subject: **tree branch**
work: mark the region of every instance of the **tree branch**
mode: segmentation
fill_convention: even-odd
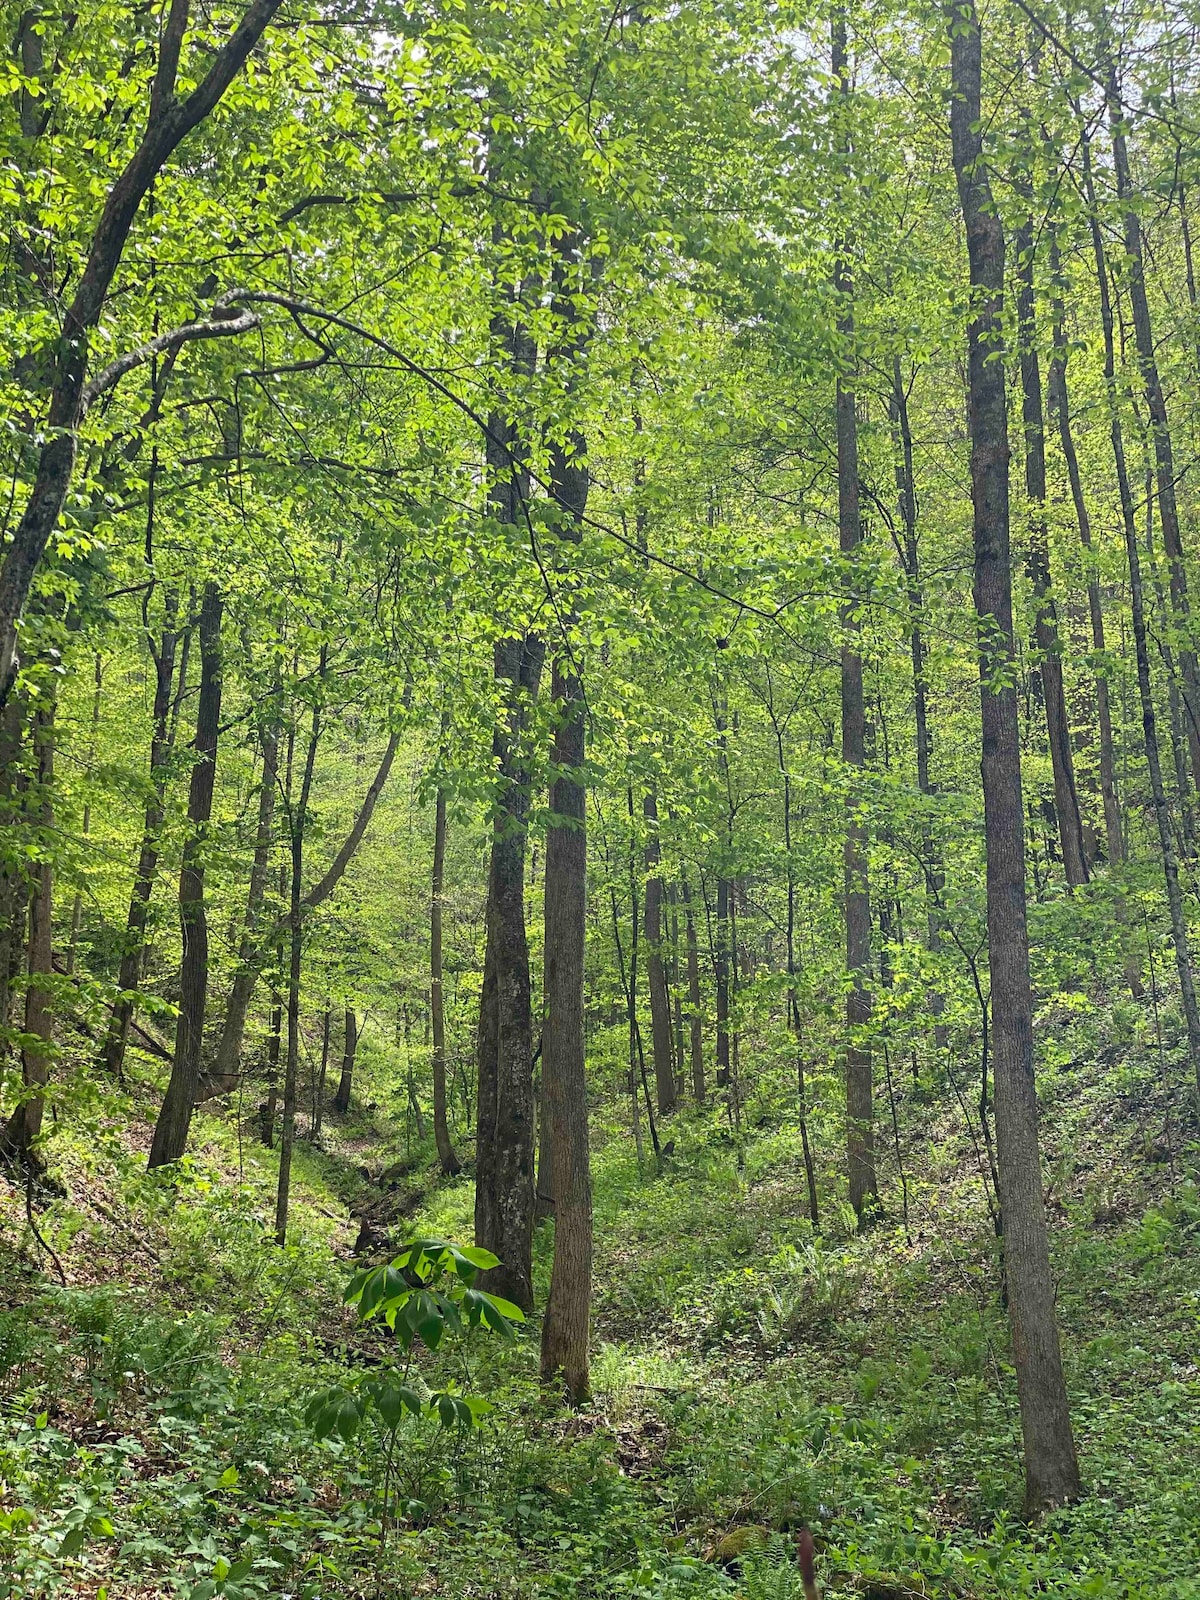
[[[257,314],[247,311],[236,314],[214,315],[211,319],[185,324],[156,337],[117,358],[85,385],[81,398],[80,422],[97,398],[112,388],[129,372],[151,360],[154,356],[178,350],[184,343],[240,335],[261,325]],[[222,307],[219,301],[213,312],[218,312]]]
[[[189,16],[190,7],[189,0],[172,0],[161,42],[157,67],[152,85],[149,118],[152,123],[162,116],[173,98],[184,36]]]

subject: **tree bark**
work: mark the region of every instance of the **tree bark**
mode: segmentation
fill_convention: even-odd
[[[527,1312],[532,1311],[532,1242],[534,1211],[533,1040],[528,942],[525,924],[524,886],[530,775],[522,746],[531,702],[536,698],[545,651],[542,639],[533,633],[501,639],[494,646],[493,673],[504,707],[493,732],[493,757],[498,780],[488,884],[485,971],[479,1030],[475,1242],[498,1255],[501,1265],[485,1275],[485,1286],[512,1300]],[[522,451],[520,431],[509,419],[495,411],[490,417],[486,448],[492,515],[512,526],[521,522],[528,495],[528,475],[519,464]],[[497,317],[496,332],[507,348],[514,370],[525,374],[532,368],[534,348],[520,321],[519,308],[513,308],[514,320]]]
[[[279,1065],[282,1041],[283,1009],[278,993],[273,993],[269,1017],[266,1071],[267,1098],[263,1105],[260,1131],[263,1144],[268,1148],[274,1148],[275,1126],[278,1109],[279,1075]]]
[[[1098,572],[1095,563],[1091,524],[1073,432],[1067,371],[1068,354],[1057,233],[1050,232],[1052,289],[1053,353],[1048,375],[1048,396],[1051,412],[1055,417],[1086,567],[1089,613],[1093,650],[1102,664],[1106,648],[1104,617]],[[1117,866],[1125,860],[1124,835],[1117,786],[1110,696],[1107,669],[1101,664],[1094,679],[1099,745],[1099,768],[1107,856],[1110,863]]]
[[[685,914],[686,956],[689,1009],[689,1046],[693,1097],[701,1105],[706,1097],[706,1081],[703,1041],[703,1016],[700,984],[698,943],[689,882],[685,874],[681,879],[681,892]]]
[[[103,678],[103,658],[98,650],[94,660],[94,686],[89,743],[87,749],[86,760],[89,771],[94,765],[96,754],[96,738],[100,719]],[[75,971],[82,915],[82,890],[77,886],[73,900],[68,950],[65,965],[66,975],[73,975]],[[85,842],[89,837],[91,822],[91,803],[89,798],[84,805],[81,822],[81,836]]]
[[[1030,515],[1028,564],[1035,605],[1035,637],[1053,776],[1057,828],[1066,884],[1070,891],[1087,883],[1088,877],[1083,831],[1072,757],[1056,606],[1052,583],[1046,515],[1046,467],[1040,364],[1037,347],[1034,277],[1034,240],[1032,220],[1025,219],[1013,239],[1017,258],[1017,302],[1025,483]]]
[[[206,857],[213,800],[222,691],[220,639],[223,599],[216,582],[206,582],[199,624],[201,672],[188,811],[189,833],[184,847],[179,884],[179,904],[183,943],[180,985],[180,1006],[171,1076],[154,1132],[149,1160],[152,1169],[179,1159],[185,1151],[200,1073],[208,974],[208,933],[204,893]]]
[[[430,1003],[432,1033],[431,1061],[433,1085],[433,1106],[435,1141],[442,1174],[454,1178],[461,1170],[461,1164],[454,1149],[448,1125],[442,943],[443,939],[443,895],[447,821],[446,794],[439,785],[435,802],[435,822],[430,919]]]
[[[647,973],[652,1025],[652,1053],[655,1078],[657,1107],[660,1117],[673,1113],[676,1108],[676,1087],[674,1070],[670,1007],[663,953],[663,890],[656,796],[651,788],[644,797],[643,811],[648,830],[645,848],[646,883],[645,890],[645,936],[647,956]]]
[[[321,1060],[313,1095],[313,1112],[310,1138],[314,1142],[319,1139],[323,1118],[325,1089],[331,1038],[331,1008],[327,1003],[323,1010]]]
[[[13,986],[27,953],[27,920],[28,884],[20,863],[6,851],[0,863],[0,1028],[11,1024]],[[0,827],[7,831],[18,825],[24,808],[27,785],[18,765],[23,736],[24,702],[21,697],[12,697],[0,713]],[[0,1077],[7,1059],[8,1043],[0,1039]]]
[[[39,701],[32,719],[33,750],[36,761],[36,795],[39,838],[37,863],[32,879],[26,966],[27,978],[23,1026],[26,1042],[21,1046],[22,1098],[0,1136],[0,1150],[27,1157],[42,1132],[46,1095],[53,1055],[54,1021],[52,993],[38,981],[53,974],[52,926],[53,862],[50,854],[53,825],[53,796],[55,720],[54,688],[52,684]]]
[[[290,1183],[295,1136],[299,1059],[299,1028],[303,933],[302,890],[304,837],[321,725],[320,705],[313,708],[311,729],[297,806],[289,809],[288,821],[291,867],[290,877],[289,970],[287,1001],[287,1038],[275,1223],[275,1239],[280,1248],[286,1244],[290,1203]],[[328,651],[322,646],[318,676],[324,679]]]
[[[355,1011],[347,1006],[344,1016],[344,1045],[339,1084],[334,1099],[334,1109],[341,1115],[347,1115],[350,1104],[358,1036],[358,1025]]]
[[[928,649],[924,633],[925,601],[921,572],[913,441],[908,406],[908,392],[904,383],[899,354],[893,356],[890,412],[897,450],[895,474],[899,509],[904,532],[903,546],[898,550],[905,574],[914,698],[915,750],[919,793],[929,798],[935,792],[931,772],[931,740],[928,709]],[[945,929],[940,901],[945,879],[941,852],[930,821],[922,820],[921,831],[927,922],[927,947],[934,956],[941,950]],[[937,986],[928,993],[928,1004],[934,1020],[934,1045],[937,1050],[945,1049],[950,1035],[944,1022],[945,996]]]
[[[846,1111],[849,1202],[860,1222],[876,1203],[872,1058],[865,1035],[871,1019],[872,1005],[870,990],[871,932],[866,825],[862,816],[861,776],[865,767],[866,725],[858,596],[854,592],[854,569],[862,539],[856,408],[852,366],[836,379],[836,414],[839,546],[851,592],[842,610],[841,686],[842,758],[849,771],[844,850],[844,909],[847,971],[850,985],[846,1002]],[[855,326],[852,305],[853,288],[845,255],[840,253],[835,266],[835,288],[839,302],[838,330],[843,350],[852,359]],[[849,70],[845,13],[836,11],[832,25],[832,69],[843,108],[849,96]],[[839,146],[848,150],[848,132],[839,133]]]
[[[800,967],[796,947],[796,880],[793,850],[792,809],[792,783],[785,745],[785,722],[776,715],[772,698],[768,703],[768,711],[772,722],[783,789],[782,801],[784,842],[786,865],[786,968],[788,979],[787,1003],[788,1023],[794,1041],[797,1082],[797,1107],[809,1205],[809,1218],[815,1229],[819,1222],[819,1202],[814,1159],[809,1131],[807,1079],[799,989]]]
[[[146,803],[138,864],[130,899],[118,978],[118,990],[101,1055],[102,1067],[115,1078],[121,1079],[130,1026],[135,1013],[135,996],[140,982],[150,901],[157,872],[160,838],[165,812],[165,790],[177,721],[172,717],[175,670],[179,639],[176,629],[178,601],[174,592],[167,594],[161,643],[156,651],[150,638],[155,670],[155,687],[149,769],[150,793]],[[184,686],[186,654],[180,659],[180,691]]]
[[[151,91],[146,127],[136,149],[110,189],[89,243],[88,257],[54,345],[55,359],[47,416],[40,430],[43,439],[32,488],[0,569],[0,705],[7,698],[16,674],[17,624],[36,571],[66,501],[75,467],[88,368],[90,335],[101,316],[140,204],[157,176],[183,139],[213,111],[270,23],[283,0],[251,0],[235,30],[212,58],[208,71],[185,100],[176,97],[176,78],[189,9],[188,0],[172,0]]]
[[[584,1026],[584,963],[587,901],[586,793],[582,780],[585,755],[586,713],[580,663],[568,646],[554,656],[551,692],[558,716],[554,738],[545,877],[545,1021],[542,1044],[542,1067],[550,1122],[551,1176],[555,1221],[554,1254],[549,1298],[542,1328],[540,1370],[543,1384],[561,1381],[574,1404],[588,1396],[593,1225]],[[582,436],[573,433],[565,444],[551,446],[552,493],[565,516],[558,531],[564,543],[579,543],[589,484]]]
[[[279,738],[277,725],[265,724],[260,734],[263,762],[255,841],[237,969],[232,984],[211,1073],[202,1085],[201,1098],[233,1091],[241,1076],[241,1053],[247,1015],[257,976],[255,968],[257,926],[262,908],[272,841],[277,782]]]
[[[1080,1484],[1060,1351],[1040,1166],[1026,907],[1024,832],[1011,589],[1009,517],[1009,452],[1002,339],[1005,240],[983,159],[981,124],[982,46],[974,0],[950,9],[951,95],[950,114],[952,153],[968,246],[975,309],[968,330],[968,388],[975,559],[975,607],[979,619],[984,810],[996,1132],[1010,1320],[1024,1443],[1027,1509],[1034,1514],[1078,1497]]]
[[[730,883],[723,873],[717,878],[716,895],[716,932],[713,961],[716,1008],[716,1069],[715,1080],[718,1088],[729,1089],[731,1078],[729,1019],[729,919]]]

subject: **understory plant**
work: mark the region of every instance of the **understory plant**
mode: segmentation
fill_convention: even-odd
[[[474,1392],[466,1357],[466,1340],[471,1333],[483,1328],[511,1341],[525,1314],[512,1302],[476,1287],[478,1274],[501,1264],[487,1249],[430,1238],[414,1240],[387,1264],[356,1271],[345,1288],[344,1303],[356,1307],[361,1322],[382,1321],[395,1336],[403,1356],[382,1376],[374,1372],[322,1390],[309,1403],[305,1417],[318,1440],[337,1438],[348,1444],[368,1419],[379,1435],[384,1461],[380,1538],[385,1541],[403,1422],[418,1429],[431,1423],[444,1430],[473,1428],[493,1408],[490,1401]],[[448,1334],[457,1344],[462,1376],[433,1387],[417,1365],[418,1346],[437,1353]],[[423,1508],[412,1504],[405,1512],[418,1515]]]

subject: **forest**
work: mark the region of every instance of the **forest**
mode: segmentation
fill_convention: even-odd
[[[1200,7],[1183,0],[0,0],[0,1595],[10,1600],[819,1600],[1200,1599]]]

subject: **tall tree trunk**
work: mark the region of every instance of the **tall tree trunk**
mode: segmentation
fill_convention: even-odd
[[[344,1040],[343,1053],[339,1083],[334,1099],[334,1109],[341,1115],[346,1115],[350,1105],[358,1037],[358,1023],[355,1011],[350,1007],[346,1007],[344,1015]]]
[[[261,914],[272,842],[278,771],[279,732],[276,725],[269,723],[263,726],[260,734],[263,762],[255,841],[237,969],[232,984],[211,1073],[202,1086],[202,1096],[231,1092],[236,1087],[241,1075],[241,1053],[247,1014],[257,976],[257,926]]]
[[[706,1096],[705,1065],[703,1043],[703,1017],[699,970],[699,949],[690,886],[685,874],[681,879],[681,893],[684,907],[689,1015],[689,1048],[693,1096],[698,1104],[702,1104]]]
[[[447,828],[446,792],[439,786],[436,794],[430,923],[430,1003],[432,1034],[431,1064],[432,1068],[434,1132],[439,1162],[443,1175],[454,1178],[461,1170],[461,1164],[454,1149],[449,1130],[447,1103],[445,1024],[443,982],[443,904],[444,870]]]
[[[1158,483],[1159,515],[1167,561],[1174,619],[1181,637],[1178,654],[1193,782],[1200,787],[1200,675],[1191,621],[1189,591],[1176,496],[1176,471],[1165,394],[1160,377],[1144,273],[1144,256],[1140,215],[1133,202],[1124,120],[1115,65],[1109,71],[1106,87],[1106,101],[1118,198],[1125,205],[1124,234],[1135,339],[1146,404],[1149,412]]]
[[[890,411],[897,449],[895,475],[904,540],[899,552],[905,574],[914,698],[915,747],[918,787],[921,796],[930,797],[935,793],[931,773],[931,741],[928,706],[928,649],[924,633],[925,602],[921,570],[913,441],[908,406],[908,391],[904,383],[899,354],[893,357]],[[941,900],[945,879],[941,854],[930,822],[923,820],[921,830],[927,918],[927,946],[934,956],[940,951],[945,931]],[[927,996],[934,1021],[934,1049],[945,1049],[949,1035],[944,1021],[945,995],[936,987]]]
[[[102,1067],[116,1079],[121,1079],[129,1029],[134,1016],[136,992],[140,982],[150,901],[157,870],[160,838],[165,811],[165,789],[177,721],[172,715],[179,636],[176,630],[178,603],[175,592],[166,596],[163,630],[157,651],[149,639],[155,667],[155,687],[149,769],[150,791],[146,804],[137,870],[132,889],[123,940],[116,998],[101,1054]],[[180,659],[179,688],[185,688],[186,654]]]
[[[663,954],[663,889],[656,795],[651,788],[644,797],[643,812],[647,827],[645,851],[646,882],[645,891],[645,929],[647,977],[652,1021],[652,1055],[655,1078],[657,1107],[660,1117],[673,1113],[676,1107],[676,1091],[671,1030],[670,1005]]]
[[[979,618],[984,810],[996,1132],[1009,1311],[1024,1443],[1027,1509],[1032,1513],[1076,1499],[1080,1484],[1060,1351],[1043,1195],[1033,1060],[1032,1007],[1026,912],[1024,831],[1011,588],[1009,514],[1009,453],[1002,337],[1004,237],[983,157],[981,95],[982,47],[974,0],[950,9],[952,153],[965,228],[976,308],[968,329],[969,422],[975,555],[975,607]]]
[[[311,729],[298,801],[294,808],[289,805],[288,828],[290,850],[289,941],[289,967],[287,1001],[287,1037],[275,1222],[275,1242],[282,1248],[286,1243],[290,1202],[290,1184],[295,1135],[299,1064],[299,1028],[303,933],[302,885],[304,839],[316,757],[321,728],[321,707],[317,704],[313,709]],[[318,676],[324,678],[327,662],[327,648],[322,645]]]
[[[586,712],[579,660],[565,648],[554,656],[551,691],[558,716],[552,754],[551,817],[547,835],[545,879],[545,1022],[542,1045],[542,1064],[550,1121],[552,1190],[555,1216],[554,1261],[541,1342],[541,1380],[548,1384],[560,1378],[573,1403],[588,1397],[593,1224],[584,1028],[584,966],[586,919],[586,792],[581,780],[585,756]],[[551,488],[564,516],[559,531],[564,543],[579,543],[589,484],[582,437],[577,434],[551,448]]]
[[[149,1160],[152,1169],[179,1159],[185,1151],[200,1073],[208,974],[208,935],[204,893],[206,858],[214,788],[222,691],[220,638],[223,602],[219,587],[211,579],[205,587],[199,625],[201,672],[188,811],[189,833],[184,847],[179,884],[179,904],[183,943],[180,984],[180,1006],[171,1076],[154,1132]]]
[[[1034,239],[1032,219],[1026,218],[1015,234],[1020,377],[1021,381],[1025,484],[1030,514],[1028,567],[1035,603],[1035,639],[1053,776],[1057,829],[1067,887],[1070,891],[1088,882],[1082,820],[1073,766],[1056,605],[1053,590],[1046,516],[1045,436],[1037,336],[1034,279]]]
[[[36,761],[36,798],[39,833],[37,865],[32,876],[26,967],[27,977],[21,1053],[22,1071],[22,1098],[0,1136],[0,1150],[27,1157],[42,1131],[45,1103],[44,1091],[49,1081],[53,1050],[54,1022],[52,992],[38,980],[53,976],[52,924],[53,862],[50,854],[53,817],[55,686],[51,685],[38,701],[32,720],[33,751]]]
[[[1098,660],[1103,663],[1106,647],[1104,617],[1098,570],[1096,566],[1090,519],[1072,427],[1067,371],[1068,353],[1057,233],[1050,232],[1050,258],[1052,282],[1053,355],[1048,376],[1048,396],[1051,412],[1055,416],[1086,568],[1092,646]],[[1100,785],[1105,825],[1106,853],[1111,864],[1118,865],[1126,859],[1119,797],[1117,792],[1111,706],[1107,669],[1101,664],[1094,681],[1099,744]]]
[[[488,883],[485,976],[480,1016],[475,1231],[476,1243],[498,1255],[501,1265],[485,1275],[486,1286],[531,1312],[534,1175],[533,1040],[529,959],[524,900],[526,843],[531,778],[522,745],[530,704],[536,697],[546,647],[540,637],[532,634],[501,639],[494,645],[493,674],[504,708],[493,732],[493,755],[499,781]],[[486,445],[492,512],[498,521],[515,526],[523,519],[529,476],[519,464],[523,444],[519,429],[502,414],[491,414]],[[506,343],[515,372],[529,372],[535,351],[514,307],[515,320],[497,318],[497,331]]]
[[[859,607],[854,572],[862,538],[857,427],[852,365],[836,379],[836,414],[839,544],[852,594],[842,609],[841,687],[842,759],[849,770],[844,851],[844,903],[846,958],[850,986],[846,1002],[846,1110],[849,1201],[860,1221],[876,1202],[872,1060],[866,1036],[872,1009],[870,989],[871,929],[866,826],[862,817],[861,776],[864,770],[866,725]],[[853,288],[845,255],[840,253],[835,266],[835,288],[839,302],[838,329],[844,357],[853,362],[855,326],[852,304]],[[845,12],[838,10],[832,21],[832,70],[844,112],[850,91]],[[849,149],[848,127],[838,135],[839,147]]]

